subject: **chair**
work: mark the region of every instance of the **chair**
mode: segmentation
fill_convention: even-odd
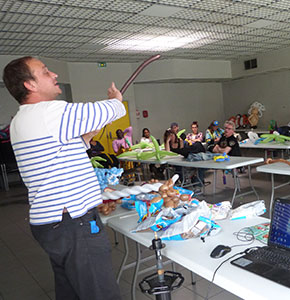
[[[0,166],[1,184],[5,191],[9,191],[9,188],[8,173],[13,173],[17,172],[19,175],[17,163],[15,157],[10,141],[4,141],[0,143]]]

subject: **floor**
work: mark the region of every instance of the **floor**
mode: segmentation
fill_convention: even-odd
[[[55,299],[54,292],[54,283],[53,274],[47,257],[32,236],[30,232],[28,220],[28,209],[26,188],[20,183],[16,181],[10,183],[10,192],[0,191],[0,300],[44,300]],[[182,287],[172,293],[172,299],[181,299],[185,300],[190,299],[200,300],[205,299],[209,286],[209,282],[197,276],[197,280],[194,286],[191,283],[191,275],[189,271],[182,267],[177,265],[175,269],[185,277],[185,281]],[[216,196],[211,195],[212,191],[212,185],[206,186],[206,195],[198,197],[212,203],[231,199],[232,191],[232,179],[230,174],[226,175],[227,183],[223,185],[222,172],[219,172],[217,186],[218,188]],[[271,187],[269,174],[257,173],[253,167],[253,182],[261,199],[265,200],[267,208],[269,204]],[[124,249],[121,237],[119,236],[120,243],[115,246],[112,230],[108,228],[108,233],[112,241],[112,258],[114,267],[117,273],[123,256]],[[239,298],[223,290],[217,286],[211,285],[209,292],[209,300],[234,300]],[[120,282],[121,293],[124,300],[130,299],[130,284],[133,274],[133,270],[126,270],[123,275]],[[235,206],[251,201],[256,200],[255,195],[244,198],[240,198],[236,201]],[[142,294],[139,289],[136,292],[137,300],[155,299],[155,297]],[[129,245],[131,255],[130,260],[134,262],[135,248],[135,244],[131,241]],[[289,194],[289,187],[287,186],[276,192],[276,196]],[[245,186],[247,182],[246,178],[247,174],[241,174],[241,187]],[[284,182],[288,179],[280,175],[276,182]],[[212,181],[212,172],[208,171],[206,179]],[[147,275],[153,273],[152,271],[147,274],[144,274],[137,279],[140,281]],[[147,266],[154,265],[155,261],[147,262]],[[145,252],[150,250],[143,249]]]

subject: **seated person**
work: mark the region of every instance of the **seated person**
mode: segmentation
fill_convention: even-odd
[[[192,133],[187,134],[185,141],[185,147],[189,149],[189,152],[194,153],[205,152],[205,150],[202,144],[203,138],[203,134],[202,132],[198,132],[198,122],[194,121],[191,126],[192,130]]]
[[[170,128],[165,131],[164,136],[164,141],[165,149],[166,151],[170,151],[183,155],[185,149],[184,148],[184,142],[182,138],[178,138],[177,135],[179,128],[178,124],[174,122],[174,123],[171,124]]]
[[[224,131],[224,130],[218,127],[219,123],[218,121],[212,121],[207,130],[206,131],[205,140],[207,144],[207,146],[213,145],[214,145],[218,142],[222,135]],[[209,149],[209,151],[212,151],[212,149]],[[210,146],[212,147],[214,146]]]
[[[131,147],[132,143],[132,127],[130,126],[123,131],[120,129],[119,129],[116,131],[117,139],[113,141],[112,145],[115,153],[118,154],[122,153],[122,149],[128,149]]]
[[[235,130],[235,126],[234,122],[230,121],[226,121],[224,125],[224,132],[222,136],[219,140],[217,144],[213,147],[212,152],[215,153],[225,153],[231,156],[241,156],[241,153],[238,141],[237,140],[234,135]]]
[[[152,141],[150,137],[150,132],[148,128],[143,128],[142,132],[142,136],[140,140],[140,142],[143,142],[152,143]]]
[[[130,126],[123,131],[120,129],[116,130],[117,139],[113,141],[112,145],[114,152],[118,155],[126,151],[126,150],[130,150],[132,143],[132,127]],[[120,162],[120,167],[124,169],[124,174],[123,172],[122,180],[124,185],[133,185],[135,180],[135,172],[134,163],[129,161],[125,162]]]
[[[186,141],[190,144],[194,144],[196,142],[202,142],[203,140],[203,134],[202,132],[198,132],[198,123],[197,121],[193,121],[191,127],[192,132],[186,135]]]
[[[99,161],[100,164],[104,166],[104,168],[118,167],[119,166],[119,162],[115,155],[110,155],[109,154],[110,158],[106,155],[108,154],[103,153],[104,149],[103,145],[98,141],[91,139],[90,142],[90,147],[87,151],[87,153],[90,159],[91,158],[97,156],[104,158],[107,161]]]

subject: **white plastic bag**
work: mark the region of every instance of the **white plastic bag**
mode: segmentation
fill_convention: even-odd
[[[266,211],[265,203],[264,200],[259,200],[244,204],[237,208],[232,210],[230,214],[230,218],[231,220],[242,219],[250,217],[258,216],[263,215]]]

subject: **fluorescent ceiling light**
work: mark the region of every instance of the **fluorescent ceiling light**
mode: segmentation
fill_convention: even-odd
[[[180,11],[184,9],[184,8],[179,7],[179,8],[173,6],[169,6],[157,4],[155,4],[141,12],[140,11],[140,15],[163,17],[169,17]]]
[[[114,50],[118,49],[122,50],[127,49],[133,51],[156,51],[157,48],[159,52],[160,51],[167,51],[190,44],[202,38],[204,36],[199,33],[188,37],[166,36],[158,36],[146,35],[142,36],[140,35],[136,35],[137,39],[134,38],[134,36],[130,39],[126,39],[117,41],[113,44],[109,45],[105,48],[106,50],[110,49],[114,49]]]

